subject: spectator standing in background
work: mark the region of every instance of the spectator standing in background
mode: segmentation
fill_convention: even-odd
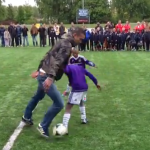
[[[93,29],[91,30],[90,43],[90,50],[93,51],[94,49],[94,38],[95,30]]]
[[[86,35],[85,40],[85,49],[86,51],[86,47],[88,51],[89,49],[89,43],[91,34],[89,30],[85,27],[84,26],[85,33],[85,37]]]
[[[71,26],[68,30],[68,32],[70,32],[75,29],[75,25],[74,22],[71,22]]]
[[[45,24],[43,24],[43,28],[45,28],[44,43],[45,47],[47,44],[47,40],[48,30]]]
[[[12,46],[12,35],[13,25],[14,27],[13,23],[10,23],[9,28],[8,26],[8,30],[10,34],[11,37],[10,44],[11,42],[10,46]]]
[[[1,46],[4,47],[5,47],[4,35],[5,29],[3,25],[0,26],[0,30],[1,42]]]
[[[56,40],[60,39],[59,38],[59,25],[58,27],[57,23],[54,24],[54,28],[56,35]]]
[[[49,32],[49,38],[51,41],[51,43],[52,47],[53,47],[55,43],[56,35],[54,28],[52,27],[50,31]]]
[[[143,29],[143,28],[140,23],[141,22],[137,22],[137,25],[135,27],[135,32],[137,32],[137,31],[141,33],[142,33]]]
[[[145,32],[143,36],[144,38],[144,40],[146,44],[146,51],[149,51],[150,49],[150,30],[148,26],[145,28]]]
[[[108,21],[104,28],[105,28],[106,31],[106,28],[111,29],[113,29],[113,27],[109,21]]]
[[[95,29],[99,28],[99,31],[103,32],[103,27],[101,26],[99,22],[98,22],[95,28]]]
[[[22,32],[22,28],[18,23],[16,27],[17,31],[17,34],[18,46],[22,46],[22,37],[21,36]]]
[[[48,36],[49,46],[51,46],[51,41],[50,34],[52,27],[54,29],[52,25],[49,25],[48,30]]]
[[[117,25],[115,27],[117,32],[119,30],[121,34],[123,26],[121,22],[121,20],[119,20]]]
[[[17,46],[18,46],[17,32],[16,27],[13,23],[13,25],[11,29],[11,36],[12,40],[11,38],[12,44],[11,44],[13,48],[15,45]],[[15,44],[14,46],[14,41],[15,43]]]
[[[130,31],[131,27],[128,20],[127,22],[126,20],[126,24],[124,25],[125,31],[125,33],[128,33]]]
[[[59,29],[59,37],[61,40],[61,36],[65,33],[65,25],[64,27],[63,22],[61,22]]]
[[[22,30],[23,40],[23,46],[25,46],[27,43],[27,46],[29,46],[28,37],[28,28],[26,26],[25,24]],[[26,44],[25,43],[26,41]]]
[[[36,26],[34,25],[36,24],[32,25],[30,32],[32,37],[33,45],[34,46],[38,46],[37,38],[38,32],[38,30]]]
[[[11,37],[9,32],[7,28],[6,29],[4,33],[5,46],[6,47],[10,47],[10,43]]]
[[[121,38],[121,50],[125,50],[125,46],[127,35],[126,31],[125,33],[125,28],[122,29]]]
[[[43,47],[41,46],[45,47],[44,39],[45,37],[45,27],[42,25],[41,25],[38,31],[39,31],[40,43],[40,47]]]

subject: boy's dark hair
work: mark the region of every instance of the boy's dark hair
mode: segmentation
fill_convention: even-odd
[[[70,32],[73,34],[78,34],[76,35],[85,34],[85,32],[83,28],[81,27],[76,27]]]

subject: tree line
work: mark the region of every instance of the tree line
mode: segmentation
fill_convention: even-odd
[[[48,22],[55,22],[55,21],[67,23],[74,22],[76,22],[76,14],[78,9],[82,8],[82,0],[66,0],[62,1],[58,0],[35,0],[36,4],[37,2],[37,7],[33,7],[28,5],[25,5],[17,7],[10,5],[7,7],[3,5],[3,0],[0,0],[0,20],[10,19],[14,19],[20,23],[33,23],[35,22],[37,18],[42,18],[43,22],[47,23]],[[115,23],[120,19],[123,21],[128,20],[131,22],[134,22],[140,20],[144,20],[149,21],[150,19],[150,1],[148,0],[95,0],[85,0],[84,7],[89,10],[90,13],[91,23],[101,22],[104,23],[109,20]]]
[[[37,19],[39,19],[43,17],[41,16],[37,7],[33,7],[27,4],[26,5],[18,6],[20,7],[9,5],[7,6],[3,5],[2,0],[0,0],[0,22],[7,20],[13,20],[21,24],[27,23],[25,24],[31,24],[37,22]]]

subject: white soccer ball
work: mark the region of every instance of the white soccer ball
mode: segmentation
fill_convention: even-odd
[[[66,134],[67,132],[67,128],[61,123],[58,124],[53,127],[53,135],[56,136],[62,136]]]

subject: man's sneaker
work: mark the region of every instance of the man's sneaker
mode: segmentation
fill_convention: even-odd
[[[37,128],[37,129],[43,137],[48,138],[49,138],[49,133],[45,131],[41,125],[39,124]]]
[[[34,124],[32,119],[26,119],[23,115],[22,120],[25,124],[30,126]]]
[[[87,119],[82,119],[81,122],[81,124],[87,124],[88,123]]]

